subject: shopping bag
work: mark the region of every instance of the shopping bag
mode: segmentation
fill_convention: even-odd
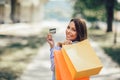
[[[60,66],[58,59],[59,55],[59,51],[55,51],[54,54],[54,58],[55,70],[55,76],[56,80],[62,80],[60,75],[59,64]]]
[[[88,40],[88,39],[85,40],[74,44],[68,45],[64,45],[61,50],[65,60],[67,66],[72,76],[72,78],[77,78],[81,77],[81,78],[83,77],[95,75],[99,73],[102,68],[103,67],[101,62],[100,60],[91,46]]]
[[[55,71],[56,75],[55,73],[56,80],[89,80],[89,77],[78,78],[74,79],[71,74],[68,68],[63,56],[61,51],[59,49],[58,51],[54,51],[54,57],[55,67]]]

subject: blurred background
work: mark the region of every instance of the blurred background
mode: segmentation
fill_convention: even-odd
[[[53,35],[54,38],[56,42],[60,41],[64,41],[65,37],[64,33],[67,26],[68,25],[71,18],[81,17],[85,19],[87,25],[88,33],[88,39],[89,39],[92,46],[101,60],[103,64],[103,68],[99,75],[93,76],[91,76],[91,80],[120,80],[120,0],[0,0],[0,80],[51,80],[52,74],[50,70],[50,63],[49,54],[50,54],[49,50],[49,46],[46,42],[46,36],[50,28],[55,28],[57,29],[56,34]]]

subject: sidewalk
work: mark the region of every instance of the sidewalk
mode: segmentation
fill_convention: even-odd
[[[120,80],[120,68],[117,63],[116,63],[113,61],[112,60],[108,55],[106,55],[104,51],[103,52],[103,48],[102,50],[98,45],[98,44],[91,40],[90,39],[91,45],[94,49],[96,52],[96,53],[101,60],[102,64],[103,62],[103,67],[99,75],[93,76],[92,75],[91,80]]]
[[[21,76],[21,77],[16,80],[52,80],[52,74],[50,70],[50,66],[49,53],[49,47],[46,43],[42,48],[39,49],[38,53],[34,58],[30,64],[29,64],[27,68]]]

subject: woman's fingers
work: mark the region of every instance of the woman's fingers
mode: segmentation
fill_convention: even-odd
[[[52,49],[54,46],[54,40],[52,39],[52,35],[49,33],[47,36],[47,41],[49,44]]]
[[[67,39],[64,43],[65,45],[72,44],[72,41],[68,40]]]
[[[47,41],[51,41],[52,39],[52,35],[49,33],[47,36]]]

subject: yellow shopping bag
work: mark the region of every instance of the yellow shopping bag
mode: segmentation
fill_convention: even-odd
[[[103,67],[101,62],[93,49],[90,44],[87,38],[86,40],[70,45],[64,45],[62,48],[62,53],[64,57],[66,64],[73,78],[77,78],[81,77],[82,79],[82,77],[91,76],[99,73],[102,67]]]

